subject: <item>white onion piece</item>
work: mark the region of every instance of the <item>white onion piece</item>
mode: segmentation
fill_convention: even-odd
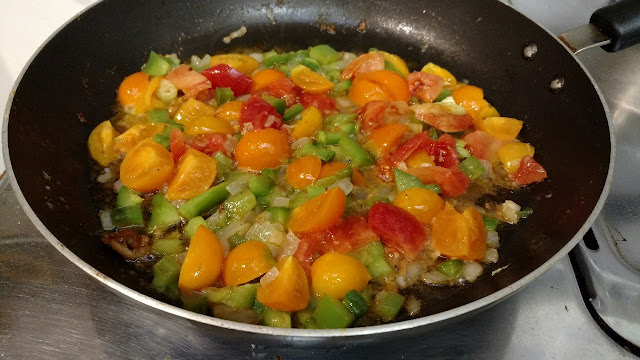
[[[408,169],[406,163],[404,161],[402,161],[400,162],[395,166],[400,170],[406,172]]]
[[[114,182],[113,186],[116,193],[119,192],[123,185],[123,184],[119,178],[118,180]]]
[[[487,234],[487,243],[488,247],[493,248],[498,248],[500,244],[499,240],[500,240],[499,234],[495,231],[488,231]]]
[[[238,232],[243,228],[244,223],[239,220],[237,220],[232,222],[225,227],[218,231],[216,234],[222,241],[222,239],[226,240]]]
[[[297,250],[300,240],[293,232],[289,231],[286,236],[278,257],[278,261],[279,260],[285,257],[293,255]]]
[[[345,96],[341,97],[338,97],[336,100],[338,106],[345,108],[351,107],[355,105],[351,100],[351,99]]]
[[[499,206],[499,212],[502,218],[502,220],[511,224],[516,224],[519,219],[517,212],[521,210],[521,206],[510,200],[507,200]]]
[[[245,94],[247,95],[243,95],[236,98],[236,100],[245,101],[246,101],[252,96],[249,94]]]
[[[227,139],[223,144],[225,151],[230,154],[231,153],[235,150],[238,140],[236,136],[228,134]]]
[[[227,238],[220,238],[219,236],[219,241],[222,249],[225,256],[229,254],[230,250],[230,246]]]
[[[499,257],[498,251],[496,249],[490,248],[491,249],[487,249],[484,256],[484,259],[483,259],[485,263],[495,263],[498,261]]]
[[[482,274],[483,270],[482,265],[476,262],[472,261],[468,262],[465,262],[462,269],[462,274],[465,279],[470,282],[474,281],[475,280]]]
[[[422,280],[428,283],[439,284],[446,283],[450,283],[453,279],[452,277],[448,277],[448,276],[438,271],[429,271],[431,272],[424,273],[422,276]]]
[[[423,269],[422,265],[419,261],[415,261],[413,262],[412,262],[407,265],[405,274],[406,280],[409,285],[411,285],[416,282],[419,278],[424,269]]]
[[[218,210],[209,217],[206,221],[207,225],[211,228],[215,228],[216,227],[218,222],[225,216],[222,212]]]
[[[248,55],[250,56],[260,63],[263,62],[264,57],[263,54],[259,53],[252,53]]]
[[[293,142],[291,146],[293,150],[300,148],[306,144],[311,142],[312,141],[310,137],[302,137]]]
[[[226,190],[232,195],[238,194],[246,189],[248,185],[249,176],[248,175],[240,177],[233,182],[226,186]]]
[[[112,222],[111,215],[111,211],[109,210],[103,210],[99,212],[99,216],[103,230],[111,230],[115,228],[115,227]]]
[[[177,208],[180,208],[186,201],[187,200],[182,200],[178,199],[180,200],[174,200],[170,202]]]
[[[397,276],[396,281],[398,285],[399,288],[402,289],[406,287],[407,285],[407,284],[404,277],[402,276]]]
[[[268,284],[274,280],[279,275],[279,271],[276,267],[272,267],[268,272],[263,275],[264,276],[260,279],[260,283],[263,287],[264,286]]]
[[[113,178],[113,174],[111,172],[109,168],[105,168],[103,173],[96,177],[96,180],[101,183],[105,183],[109,181]]]
[[[482,159],[478,159],[483,166],[485,170],[484,175],[483,173],[482,177],[490,177],[493,175],[493,171],[491,162],[487,160]]]
[[[290,202],[290,199],[285,197],[275,197],[272,202],[271,204],[272,206],[281,207],[288,207]]]
[[[414,316],[418,314],[420,310],[421,306],[421,302],[412,296],[407,299],[405,303],[405,307],[407,311],[410,316]]]
[[[409,123],[408,122],[408,126],[411,132],[416,134],[422,132],[422,126],[421,124]]]
[[[225,44],[229,44],[233,39],[241,37],[245,35],[247,31],[247,29],[244,25],[237,30],[232,32],[227,36],[222,39]]]
[[[328,188],[333,188],[337,187],[341,188],[345,195],[349,195],[353,189],[354,187],[353,183],[347,178],[343,178],[338,180]]]

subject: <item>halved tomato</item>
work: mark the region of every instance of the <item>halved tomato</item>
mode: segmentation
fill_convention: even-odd
[[[380,236],[382,242],[403,252],[408,259],[412,260],[416,259],[426,243],[426,233],[424,228],[418,219],[409,212],[396,206],[381,202],[377,202],[370,208],[368,219],[368,224],[375,233]]]
[[[253,130],[257,130],[267,128],[272,128],[279,129],[283,126],[282,116],[278,113],[274,107],[257,95],[253,95],[249,100],[244,103],[241,112],[241,123],[251,123],[253,126]]]

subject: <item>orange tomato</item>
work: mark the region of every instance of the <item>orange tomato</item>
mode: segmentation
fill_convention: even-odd
[[[364,265],[359,261],[351,256],[335,252],[329,252],[316,259],[311,266],[310,271],[313,291],[315,295],[321,296],[325,294],[336,299],[340,299],[344,298],[345,294],[351,290],[362,291],[368,283],[371,277]]]
[[[165,104],[154,95],[155,91],[159,86],[163,78],[164,77],[158,76],[152,78],[149,83],[146,89],[144,94],[145,106],[147,110],[159,108],[164,108]]]
[[[370,72],[379,70],[383,70],[385,66],[385,57],[378,50],[373,52],[366,53],[359,56],[348,64],[346,68],[342,71],[341,76],[341,80],[352,79],[356,78],[360,75]]]
[[[96,160],[100,165],[105,166],[116,160],[119,156],[119,152],[115,145],[114,139],[118,136],[118,134],[113,127],[110,121],[107,120],[99,124],[91,133],[88,139],[88,146],[90,154],[94,160]]]
[[[262,275],[271,269],[276,263],[271,254],[271,251],[265,243],[258,241],[246,241],[236,247],[229,253],[224,262],[223,279],[226,286],[233,286],[246,283]]]
[[[132,113],[137,114],[141,114],[146,112],[147,108],[145,104],[145,93],[149,84],[149,75],[142,72],[137,72],[126,77],[119,86],[117,96],[118,102]]]
[[[155,191],[161,189],[166,182],[170,180],[174,170],[174,164],[172,156],[166,148],[152,140],[144,140],[126,155],[120,167],[120,179],[124,185],[136,191],[145,193]]]
[[[216,133],[225,134],[234,134],[235,130],[232,125],[228,122],[219,118],[210,116],[205,116],[196,118],[190,122],[185,127],[184,133],[189,136],[194,137],[201,134],[212,134]]]
[[[331,163],[323,164],[318,178],[319,179],[334,175],[336,172],[345,168],[348,166],[346,163],[338,162],[333,162]],[[367,182],[363,175],[356,169],[352,169],[352,181],[354,185],[359,186],[366,186]]]
[[[467,208],[462,214],[458,213],[448,202],[444,209],[435,216],[432,222],[432,245],[435,250],[446,256],[462,260],[478,260],[483,259],[487,248],[487,232],[482,217],[479,212],[472,207]]]
[[[207,155],[192,148],[189,148],[180,159],[176,173],[170,183],[165,195],[168,200],[188,200],[205,191],[212,185],[215,179],[217,171],[217,163],[215,159]]]
[[[478,87],[470,85],[463,85],[453,90],[451,95],[456,103],[460,105],[465,108],[466,112],[474,118],[477,118],[484,104],[483,101],[483,90]]]
[[[389,152],[393,151],[402,140],[402,137],[409,129],[405,124],[392,123],[377,128],[369,135],[368,140],[365,144],[365,147],[376,157],[386,156]]]
[[[152,139],[157,134],[162,133],[166,126],[164,123],[140,123],[133,126],[123,133],[114,139],[115,145],[118,150],[123,153],[127,153],[130,151],[141,142],[148,139]]]
[[[291,156],[291,152],[287,137],[281,132],[274,129],[268,128],[246,133],[240,140],[237,145],[235,151],[235,157],[238,167],[243,168],[248,168],[253,170],[260,171],[266,168],[274,168],[280,166]]]
[[[527,143],[515,142],[514,143],[504,144],[498,151],[498,157],[500,161],[503,165],[507,173],[511,174],[516,172],[520,166],[521,161],[526,155],[533,157],[535,153],[535,148],[531,145]]]
[[[322,162],[318,157],[312,156],[303,156],[289,164],[286,170],[286,177],[289,184],[297,189],[302,189],[312,184],[317,180],[321,170]]]
[[[276,267],[278,270],[278,275],[271,281],[265,284],[260,284],[257,291],[257,300],[268,307],[280,311],[298,311],[306,308],[309,302],[309,285],[305,270],[302,267],[297,259],[292,256],[288,256],[278,261]]]
[[[349,91],[349,98],[356,104],[361,106],[368,102],[376,100],[391,101],[408,101],[410,97],[409,86],[403,77],[392,71],[386,70],[379,70],[377,71],[369,72],[356,77]]]
[[[299,121],[295,124],[292,132],[291,133],[291,137],[295,139],[305,137],[309,137],[313,135],[318,131],[322,129],[323,123],[322,113],[314,106],[310,106],[301,113],[301,117]]]
[[[235,54],[225,54],[212,56],[210,62],[211,67],[221,64],[225,64],[232,67],[243,74],[248,76],[259,67],[259,63],[252,57],[248,55],[242,54]]]
[[[216,283],[222,270],[224,252],[220,243],[215,234],[204,225],[199,225],[190,241],[188,250],[180,271],[178,285],[181,290],[199,291]]]
[[[408,168],[418,168],[422,167],[435,166],[434,159],[424,150],[415,152],[406,159],[405,162]]]
[[[296,233],[307,233],[319,231],[327,229],[336,224],[341,218],[344,212],[346,205],[346,194],[338,187],[327,190],[316,197],[306,202],[292,211],[287,225],[288,229]]]
[[[484,122],[484,131],[490,135],[498,139],[503,140],[514,140],[518,135],[523,126],[523,122],[519,120],[513,118],[501,117],[487,117],[483,120]]]
[[[290,77],[291,81],[308,93],[323,93],[332,89],[335,84],[322,75],[313,71],[309,68],[303,65],[297,65],[291,70]]]
[[[176,114],[174,118],[179,123],[185,126],[187,126],[193,121],[198,118],[207,116],[214,117],[216,116],[216,109],[210,105],[197,100],[194,98],[189,98],[186,102],[181,105]]]
[[[228,102],[217,108],[216,112],[216,116],[219,118],[229,122],[235,121],[240,122],[240,116],[242,108],[244,102],[240,100],[234,100]]]
[[[429,190],[421,188],[411,188],[403,191],[396,196],[393,201],[393,205],[397,206],[406,210],[415,216],[421,223],[426,225],[431,223],[432,219],[444,208],[444,201],[440,196]]]
[[[251,77],[252,81],[250,89],[250,92],[253,93],[259,92],[266,89],[269,85],[279,80],[286,78],[286,74],[280,71],[272,69],[265,69],[257,72]]]
[[[425,72],[442,77],[445,81],[445,87],[449,87],[457,85],[456,78],[447,70],[433,63],[429,62],[420,71]]]

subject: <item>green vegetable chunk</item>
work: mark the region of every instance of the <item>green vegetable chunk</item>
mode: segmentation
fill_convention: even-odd
[[[385,70],[393,71],[394,72],[401,76],[403,76],[403,74],[390,62],[386,60],[385,61]]]
[[[309,57],[315,60],[319,63],[323,65],[329,64],[334,62],[338,60],[341,54],[328,45],[322,44],[323,45],[318,45],[311,48],[309,52]]]
[[[468,177],[472,180],[474,180],[483,175],[485,171],[485,169],[481,162],[477,158],[473,156],[469,156],[469,157],[462,161],[459,165],[460,170]]]
[[[262,317],[262,321],[263,325],[274,327],[285,328],[291,328],[291,314],[288,312],[283,312],[271,309],[272,308],[265,307],[262,313],[261,312]]]
[[[246,284],[232,287],[230,293],[221,302],[235,308],[250,308],[253,306],[259,284],[254,283],[252,284]]]
[[[263,93],[261,97],[264,100],[272,106],[274,107],[277,112],[281,115],[285,114],[286,107],[286,103],[284,99],[272,96],[265,93]]]
[[[213,156],[217,163],[217,168],[216,179],[222,179],[233,165],[233,160],[223,154],[223,153],[219,151]]]
[[[181,218],[179,212],[173,204],[167,200],[163,194],[156,194],[152,199],[152,211],[150,220],[147,227],[149,232],[151,232],[157,229],[164,229],[181,221]]]
[[[122,208],[130,206],[139,205],[143,202],[143,198],[139,196],[136,192],[126,186],[122,186],[119,191],[117,196],[116,203],[116,208]]]
[[[222,303],[231,293],[231,288],[226,287],[222,288],[210,287],[204,290],[206,296],[208,301],[212,303]]]
[[[151,286],[157,291],[166,295],[170,298],[175,300],[180,297],[180,291],[178,288],[178,281],[181,265],[171,257],[167,256],[163,256],[153,267],[154,275]]]
[[[463,261],[456,259],[451,259],[437,265],[437,270],[443,274],[451,277],[455,277],[459,274],[462,269],[463,265]]]
[[[236,233],[228,238],[228,243],[229,241],[230,248],[234,248],[246,241],[246,239],[242,236]]]
[[[442,190],[437,184],[425,184],[418,178],[401,170],[394,168],[394,176],[396,184],[397,192],[399,193],[405,190],[413,188],[424,188],[434,192],[437,194],[440,194]]]
[[[433,102],[440,102],[451,95],[452,91],[447,89],[443,89],[440,93],[434,100]]]
[[[278,54],[275,52],[269,52],[264,54],[264,60],[263,60],[266,67],[273,67],[274,65],[281,64],[285,64],[289,62],[293,57],[291,53],[286,53]]]
[[[151,139],[166,148],[169,148],[170,144],[170,138],[167,136],[161,134],[157,134]]]
[[[318,325],[313,317],[313,313],[308,309],[304,309],[299,311],[295,313],[294,318],[297,327],[300,327],[306,329],[317,329]]]
[[[209,226],[202,216],[198,216],[192,218],[188,221],[186,225],[183,229],[184,230],[184,234],[190,238],[195,234],[195,232],[199,225],[203,225],[207,227]]]
[[[305,66],[312,70],[312,71],[316,72],[320,69],[320,65],[319,62],[311,58],[303,58],[300,62],[300,64]]]
[[[245,190],[228,198],[224,203],[225,210],[230,217],[234,219],[241,219],[258,204],[255,196],[253,194],[249,189],[245,189]]]
[[[156,53],[151,50],[147,63],[142,67],[143,72],[152,76],[164,76],[168,73],[171,68],[171,65],[167,58]]]
[[[348,79],[338,83],[334,86],[333,91],[336,93],[345,93],[349,90],[352,85],[352,82]]]
[[[393,270],[386,260],[386,256],[381,242],[378,241],[371,243],[364,246],[349,255],[354,257],[364,264],[365,267],[371,276],[373,281],[380,280],[393,273]]]
[[[216,101],[218,106],[220,106],[230,101],[235,99],[233,91],[228,87],[219,87],[217,88],[216,89]]]
[[[308,194],[309,199],[312,199],[318,196],[327,190],[326,189],[326,188],[316,185],[310,185],[306,187],[306,190]]]
[[[375,161],[371,155],[354,140],[348,137],[344,137],[340,139],[338,146],[344,151],[345,156],[349,161],[354,169],[358,169],[375,164]]]
[[[372,307],[374,312],[380,316],[385,321],[390,321],[394,319],[397,315],[405,301],[405,297],[397,293],[384,290],[377,294],[374,302]]]
[[[202,314],[208,314],[209,310],[206,294],[201,292],[197,292],[193,292],[183,293],[181,297],[182,302],[185,309],[191,311]]]
[[[283,225],[286,225],[289,219],[290,213],[290,209],[285,207],[268,207],[265,211],[269,212],[271,215],[271,220],[275,222],[279,223]]]
[[[316,308],[313,313],[313,317],[320,328],[335,329],[348,327],[354,321],[355,317],[353,313],[347,309],[347,307],[341,302],[325,294],[318,302]]]
[[[296,157],[300,157],[310,155],[318,157],[322,160],[326,162],[330,161],[333,156],[334,156],[334,152],[330,150],[320,147],[315,146],[311,143],[307,143],[303,145],[303,146],[296,150],[295,155]]]
[[[181,239],[176,239],[170,238],[164,239],[159,239],[153,241],[152,251],[155,253],[165,255],[176,255],[184,250]]]
[[[284,112],[283,117],[283,122],[288,123],[304,110],[302,104],[298,103],[294,105],[293,105]]]
[[[249,178],[248,185],[251,192],[257,197],[259,197],[267,195],[275,185],[275,181],[270,177],[261,173],[260,175],[253,175]]]
[[[338,129],[343,124],[350,123],[354,123],[358,114],[352,113],[342,113],[340,114],[336,114],[327,116],[323,121],[323,125],[324,129],[331,131]]]
[[[345,296],[343,300],[343,304],[354,314],[355,318],[359,318],[367,312],[368,306],[364,298],[358,291],[354,290],[350,290]]]
[[[227,182],[223,182],[215,186],[214,186],[184,203],[179,209],[180,214],[185,218],[189,219],[202,214],[212,209],[223,201],[229,196],[229,192],[226,190]]]
[[[483,220],[487,231],[496,231],[497,226],[499,225],[499,221],[495,218],[491,217],[484,217]]]

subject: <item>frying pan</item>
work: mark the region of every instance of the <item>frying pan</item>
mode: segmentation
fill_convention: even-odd
[[[23,72],[7,105],[8,113],[3,132],[7,172],[20,203],[34,224],[57,249],[89,274],[116,291],[167,312],[212,325],[256,333],[309,337],[352,336],[387,332],[440,323],[492,305],[526,285],[564,256],[582,237],[602,207],[610,186],[615,152],[611,120],[601,94],[578,60],[552,35],[507,5],[493,1],[409,1],[399,4],[387,1],[337,1],[329,3],[306,0],[288,0],[262,4],[247,0],[222,1],[104,0],[71,20],[44,44]],[[303,48],[324,42],[340,50],[363,52],[373,46],[399,55],[415,68],[429,61],[442,65],[458,76],[484,89],[485,96],[503,114],[525,121],[521,137],[535,146],[537,159],[547,170],[550,178],[521,191],[500,194],[536,211],[519,225],[501,227],[500,261],[488,267],[479,280],[464,287],[414,286],[406,290],[422,299],[420,318],[410,319],[404,314],[393,324],[341,330],[278,329],[238,323],[192,313],[175,306],[150,288],[150,274],[137,270],[100,242],[99,204],[93,197],[94,186],[86,141],[91,129],[112,116],[117,86],[126,75],[139,70],[151,50],[161,53],[177,53],[181,59],[196,54],[229,52],[242,48]],[[629,46],[638,30],[626,27],[632,20],[614,17],[612,39],[613,48]],[[244,24],[248,34],[226,45],[221,39]],[[640,12],[637,3],[626,2],[622,10]],[[537,49],[535,56],[522,56],[525,49]],[[611,25],[611,14],[605,12],[604,22]]]

